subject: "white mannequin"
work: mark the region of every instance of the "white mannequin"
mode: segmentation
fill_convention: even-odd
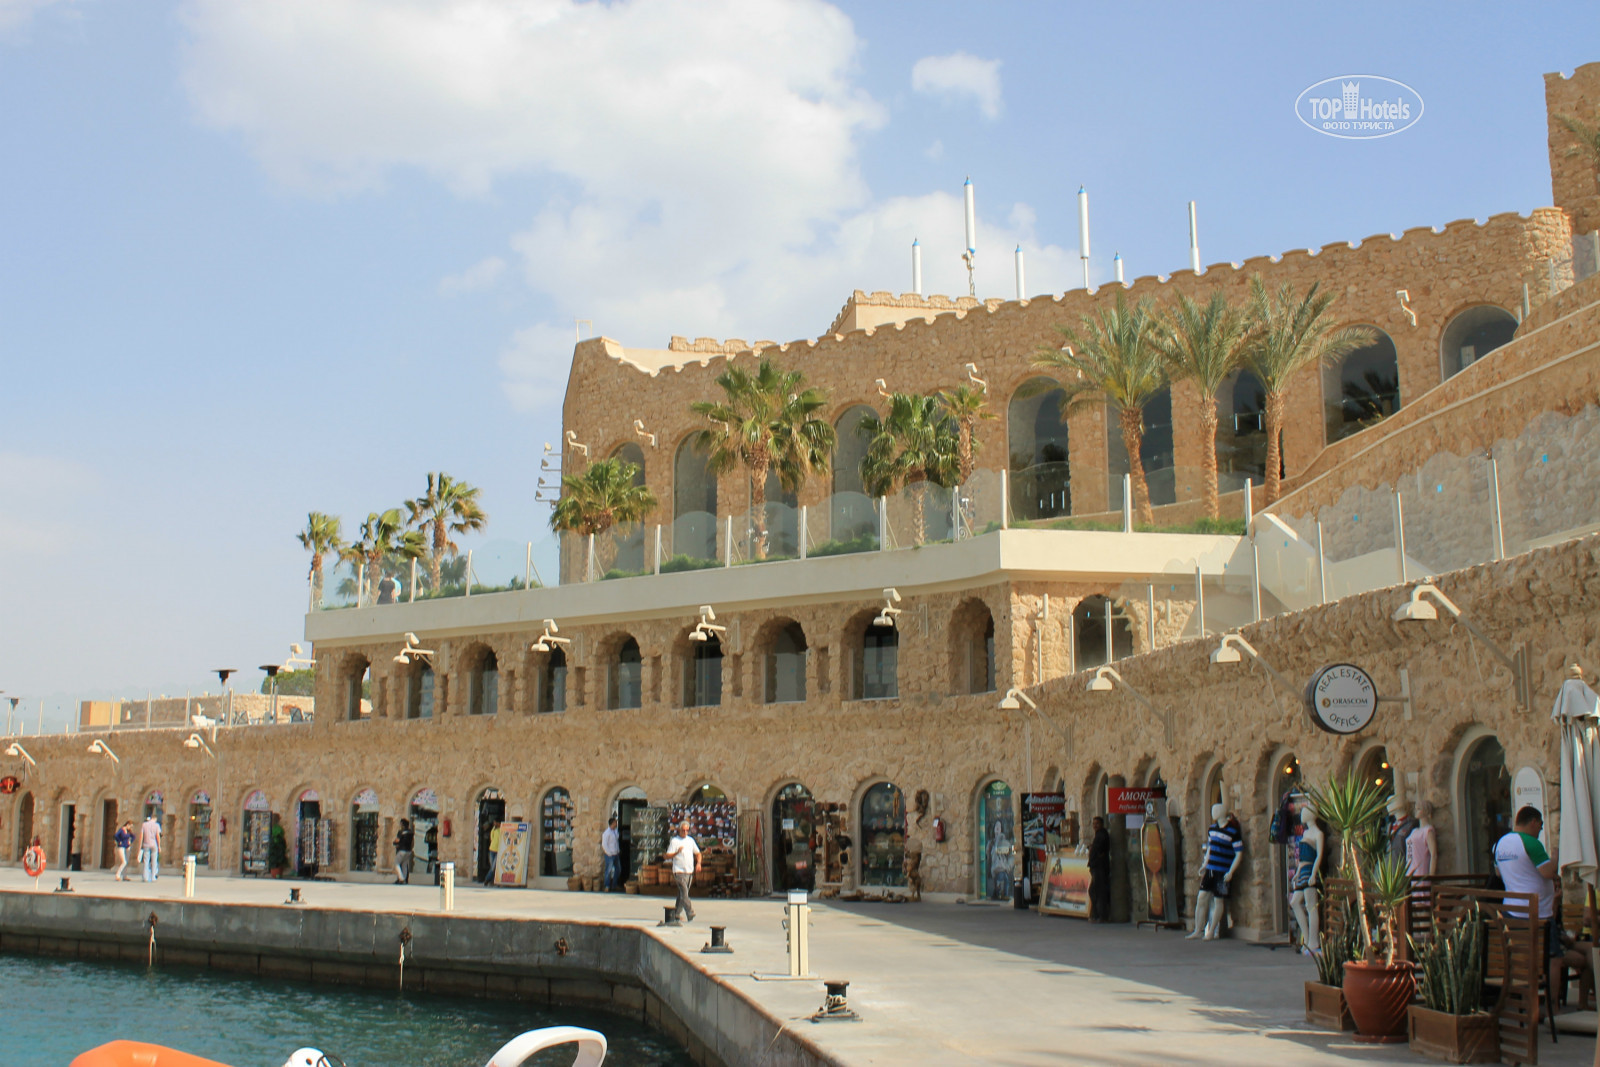
[[[1320,953],[1320,918],[1316,878],[1322,864],[1325,838],[1316,821],[1316,809],[1309,799],[1301,803],[1299,815],[1303,827],[1294,885],[1298,886],[1303,879],[1306,884],[1291,890],[1289,901],[1295,917],[1304,937],[1304,948],[1307,954]]]
[[[1389,800],[1387,808],[1391,818],[1388,841],[1388,851],[1395,860],[1404,862],[1406,854],[1406,840],[1418,824],[1411,815],[1409,806],[1397,791]]]
[[[1203,936],[1205,940],[1215,940],[1218,936],[1223,916],[1226,909],[1226,889],[1242,858],[1242,844],[1235,849],[1231,864],[1219,879],[1223,886],[1223,894],[1219,896],[1207,888],[1208,876],[1205,871],[1211,848],[1209,833],[1202,842],[1199,863],[1202,874],[1201,888],[1197,895],[1195,910],[1195,928],[1185,939],[1195,939]],[[1221,828],[1226,810],[1219,802],[1211,807],[1211,829]]]
[[[1406,853],[1408,872],[1413,878],[1432,877],[1437,874],[1438,854],[1436,835],[1432,822],[1433,806],[1430,801],[1422,800],[1416,806],[1418,824],[1408,837]]]

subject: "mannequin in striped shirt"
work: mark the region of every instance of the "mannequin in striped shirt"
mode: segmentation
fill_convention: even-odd
[[[1201,881],[1195,907],[1195,927],[1187,939],[1203,938],[1214,941],[1219,935],[1232,879],[1242,858],[1242,837],[1236,828],[1224,821],[1225,809],[1221,803],[1211,806],[1212,822],[1203,845],[1200,859]]]

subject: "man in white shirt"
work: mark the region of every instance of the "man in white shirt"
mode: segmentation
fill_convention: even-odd
[[[1495,865],[1508,893],[1530,894],[1537,898],[1537,916],[1541,921],[1545,954],[1552,977],[1551,989],[1555,988],[1565,954],[1557,902],[1558,861],[1554,856],[1548,855],[1539,838],[1542,827],[1542,813],[1532,806],[1525,806],[1516,813],[1513,831],[1504,835],[1494,846]],[[1523,910],[1508,904],[1507,913],[1521,916]]]
[[[613,892],[620,886],[620,842],[618,828],[618,818],[613,815],[609,820],[607,829],[602,833],[601,844],[604,868],[603,885],[604,891]]]
[[[694,921],[695,915],[690,899],[690,889],[694,876],[701,868],[701,851],[692,835],[689,821],[685,820],[679,824],[679,833],[670,840],[665,856],[672,864],[672,873],[677,892],[677,898],[673,914],[675,919],[685,915],[688,921]]]
[[[162,830],[155,814],[150,813],[140,828],[140,858],[142,875],[145,882],[155,882],[159,876],[159,852]]]

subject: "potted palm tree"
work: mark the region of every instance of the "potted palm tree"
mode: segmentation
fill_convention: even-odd
[[[1436,931],[1433,937],[1422,944],[1412,940],[1412,953],[1420,974],[1419,988],[1422,1004],[1411,1004],[1408,1014],[1408,1033],[1411,1050],[1452,1063],[1499,1062],[1499,1019],[1482,1007],[1483,975],[1483,921],[1476,904],[1467,911]]]
[[[1191,381],[1202,399],[1197,411],[1204,443],[1201,456],[1202,498],[1206,517],[1215,521],[1219,514],[1219,502],[1216,439],[1218,423],[1217,404],[1203,401],[1216,397],[1224,382],[1238,369],[1249,334],[1249,322],[1245,313],[1219,292],[1203,305],[1180,293],[1175,307],[1156,319],[1152,332],[1152,343],[1166,364],[1168,376],[1175,381]]]
[[[866,453],[861,464],[862,483],[873,497],[887,496],[903,487],[917,486],[913,498],[913,534],[916,545],[926,541],[925,488],[929,483],[947,488],[956,485],[960,476],[958,453],[959,442],[955,420],[947,414],[942,401],[935,396],[895,393],[890,397],[888,413],[884,417],[866,416],[858,423],[858,430],[867,440]]]
[[[1306,1020],[1310,1024],[1338,1031],[1351,1030],[1354,1026],[1343,992],[1344,966],[1356,957],[1357,928],[1358,924],[1353,901],[1346,899],[1341,901],[1344,912],[1344,921],[1337,929],[1324,931],[1321,937],[1321,948],[1314,956],[1318,974],[1317,980],[1304,982]]]
[[[311,602],[314,607],[321,604],[324,580],[324,557],[330,553],[338,556],[345,547],[342,537],[341,520],[337,517],[314,511],[307,514],[307,527],[296,535],[299,542],[311,555],[309,578],[311,589]]]
[[[427,543],[430,588],[436,595],[442,587],[441,567],[446,556],[453,558],[459,554],[459,546],[450,535],[480,531],[486,527],[487,517],[479,503],[480,489],[442,472],[427,474],[426,491],[423,496],[405,502],[410,527],[422,534]]]
[[[658,500],[647,486],[635,484],[638,466],[618,457],[593,462],[577,474],[563,474],[561,495],[552,512],[549,525],[555,532],[575,532],[585,536],[602,534],[616,524],[640,522],[656,508]]]
[[[1355,887],[1359,957],[1344,964],[1342,987],[1355,1026],[1357,1041],[1394,1042],[1406,1040],[1407,1007],[1416,989],[1411,965],[1395,961],[1395,916],[1411,888],[1405,866],[1384,854],[1365,871],[1358,843],[1385,811],[1387,799],[1375,782],[1351,772],[1343,779],[1309,791],[1320,815],[1339,835],[1340,871]],[[1373,934],[1373,917],[1377,918],[1381,940]]]

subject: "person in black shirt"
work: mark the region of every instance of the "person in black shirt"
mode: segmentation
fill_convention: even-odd
[[[400,822],[400,828],[393,843],[395,848],[396,884],[408,884],[412,866],[414,845],[414,833],[408,819],[402,818]]]
[[[1111,858],[1111,842],[1103,817],[1097,816],[1093,820],[1093,835],[1088,854],[1088,864],[1091,876],[1090,889],[1090,917],[1092,922],[1103,923],[1109,921],[1110,909]]]

